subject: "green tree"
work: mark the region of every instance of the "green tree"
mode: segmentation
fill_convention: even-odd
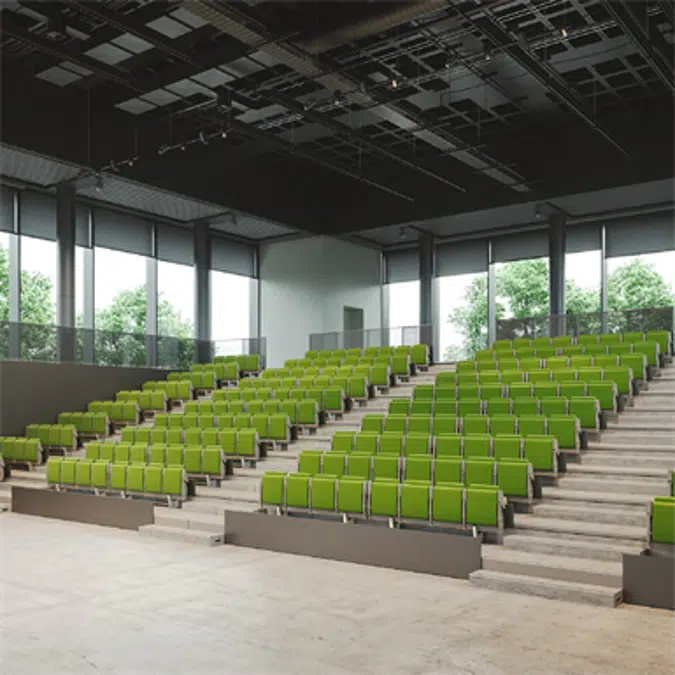
[[[510,263],[500,268],[496,274],[496,320],[502,320],[508,312],[514,320],[549,316],[549,281],[548,262],[544,260],[527,260]],[[621,311],[631,309],[647,309],[672,307],[675,302],[672,290],[663,278],[650,264],[637,259],[620,267],[608,277],[608,307],[610,311]],[[453,345],[447,348],[444,355],[445,360],[457,360],[470,357],[476,350],[487,348],[487,324],[488,320],[487,275],[480,275],[465,290],[463,305],[450,313],[448,319],[463,337],[462,343]],[[582,331],[587,332],[600,330],[600,317],[592,315],[601,311],[600,291],[580,287],[572,280],[566,280],[566,314],[592,314],[583,318]],[[629,317],[621,314],[607,327],[611,330],[645,330],[658,327],[663,323],[663,317],[637,315],[632,324]],[[523,333],[528,329],[528,325],[523,324]]]

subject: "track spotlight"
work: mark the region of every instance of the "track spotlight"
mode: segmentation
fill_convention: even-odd
[[[164,144],[166,145],[163,145],[158,149],[157,154],[161,156],[167,152],[170,149],[168,145]]]
[[[117,164],[116,164],[114,160],[111,160],[109,167],[111,171],[115,173],[119,173],[119,168]]]
[[[399,232],[399,241],[403,241],[407,238],[408,232],[406,226],[401,226]]]
[[[340,106],[342,102],[342,95],[340,90],[336,89],[334,92],[334,103],[336,106]]]
[[[539,219],[542,217],[542,208],[540,204],[536,204],[535,207],[535,216],[538,220]]]
[[[199,140],[204,146],[208,146],[209,141],[203,131],[200,131],[198,135]]]
[[[567,38],[568,34],[567,29],[563,27],[561,31],[561,34],[563,38]]]
[[[103,189],[103,180],[102,176],[98,173],[96,181],[95,189],[97,193],[101,193]]]
[[[182,144],[181,146],[181,150],[184,151],[186,150],[186,144]]]
[[[136,158],[130,158],[127,163],[130,168],[131,168],[134,166]]]
[[[316,99],[312,98],[307,101],[304,106],[304,110],[306,111],[310,111],[311,110],[315,107],[316,103]]]
[[[392,79],[391,84],[392,88],[396,88],[398,87],[398,83],[396,79]]]
[[[221,132],[221,138],[226,139],[227,137],[227,131],[223,129]]]
[[[484,59],[485,61],[489,61],[491,60],[492,52],[492,47],[490,43],[486,40],[484,41],[483,42],[483,51]]]

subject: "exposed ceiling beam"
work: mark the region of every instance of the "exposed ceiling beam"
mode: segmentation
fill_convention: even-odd
[[[540,62],[526,47],[505,29],[501,25],[492,15],[485,11],[479,19],[470,18],[455,6],[455,11],[465,17],[470,24],[482,32],[489,40],[493,44],[506,53],[527,72],[543,86],[551,92],[574,114],[586,124],[600,135],[624,156],[630,157],[628,151],[605,130],[598,125],[591,110],[587,107],[585,101],[571,91],[559,73],[549,66]]]
[[[32,33],[22,26],[9,12],[5,12],[0,23],[0,29],[3,33],[28,45],[39,51],[50,54],[64,61],[69,61],[98,75],[126,86],[130,85],[132,78],[129,72],[121,68],[108,65],[90,57],[80,53],[66,44],[60,44],[40,37]]]
[[[657,4],[666,18],[675,29],[675,7],[672,2],[672,0],[660,0]]]
[[[671,91],[675,93],[675,81],[672,58],[672,47],[669,47],[657,28],[653,25],[650,31],[646,3],[627,3],[622,0],[605,0],[603,4],[606,9],[634,44],[657,76]]]

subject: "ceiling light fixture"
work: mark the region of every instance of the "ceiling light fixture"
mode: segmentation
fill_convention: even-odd
[[[394,78],[393,80],[392,78],[391,84],[392,88],[397,88],[398,84],[397,80]]]
[[[221,138],[226,139],[227,137],[227,132],[224,128],[221,132]]]
[[[408,234],[408,231],[405,225],[400,227],[399,236],[399,240],[402,241],[406,239]]]
[[[536,204],[535,207],[535,216],[538,220],[539,219],[542,217],[542,208],[541,204]]]
[[[342,95],[340,90],[336,89],[334,92],[334,103],[336,106],[340,106],[342,102]]]
[[[563,27],[561,31],[561,34],[563,38],[567,38],[568,34],[567,29]]]
[[[208,146],[209,141],[207,137],[204,133],[203,131],[200,131],[198,135],[199,140],[204,146]]]
[[[103,189],[103,179],[101,175],[102,174],[97,174],[96,184],[95,189],[97,193],[101,193]]]
[[[186,150],[186,144],[182,144],[181,146],[181,150],[184,151]]]

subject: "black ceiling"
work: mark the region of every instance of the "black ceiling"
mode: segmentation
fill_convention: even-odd
[[[2,3],[2,140],[10,144],[265,217],[318,233],[348,232],[570,193],[673,176],[673,6],[671,2],[632,2],[589,0],[487,0],[400,2],[223,2],[211,0],[172,2],[124,0],[19,1]]]

